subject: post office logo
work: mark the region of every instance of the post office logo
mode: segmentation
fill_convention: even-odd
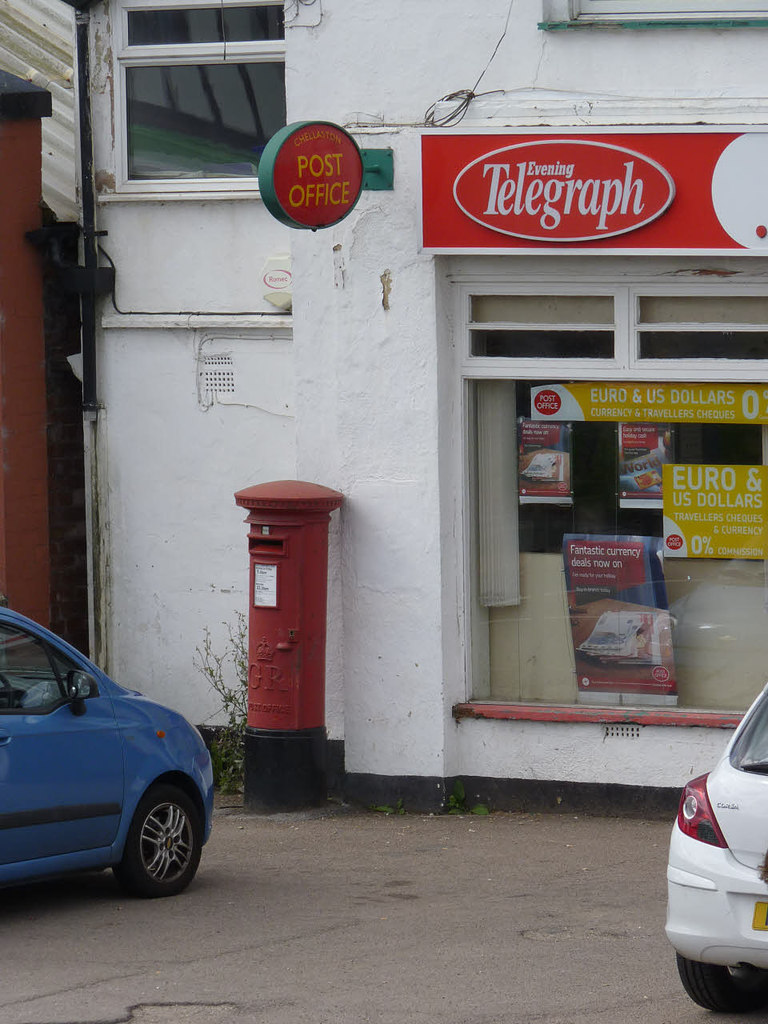
[[[556,391],[546,388],[538,390],[533,399],[535,410],[542,416],[554,415],[560,410],[562,403],[560,396]]]
[[[674,198],[675,186],[671,176],[658,162],[630,149],[597,141],[577,139],[548,139],[515,144],[482,155],[464,167],[454,181],[453,194],[455,202],[467,217],[494,231],[526,240],[564,242],[582,242],[629,233],[657,219],[668,209]]]

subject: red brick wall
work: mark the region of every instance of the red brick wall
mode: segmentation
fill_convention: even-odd
[[[41,157],[40,120],[0,120],[0,454],[0,590],[11,607],[47,625],[49,621],[50,581],[49,567],[47,431],[45,366],[42,313],[42,278],[39,254],[25,238],[25,233],[41,226]]]

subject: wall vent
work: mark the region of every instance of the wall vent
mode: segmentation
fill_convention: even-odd
[[[233,356],[224,354],[204,355],[200,360],[199,375],[199,387],[201,392],[211,395],[233,393],[236,389]]]
[[[207,411],[215,407],[236,407],[253,410],[266,415],[291,419],[293,415],[293,359],[290,335],[256,330],[246,335],[201,335],[196,342],[195,373],[198,405],[201,410]]]
[[[634,724],[610,724],[604,726],[604,734],[605,738],[624,738],[635,739],[640,738],[642,726]]]

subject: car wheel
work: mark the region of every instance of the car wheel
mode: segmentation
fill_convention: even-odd
[[[768,971],[746,965],[730,967],[693,961],[677,954],[677,967],[684,988],[692,1000],[708,1010],[734,1013],[758,1010],[768,1005]]]
[[[176,895],[187,887],[197,871],[202,849],[202,827],[199,814],[193,802],[182,790],[170,785],[158,785],[147,792],[139,803],[130,826],[122,859],[113,869],[120,884],[133,895],[148,898]]]

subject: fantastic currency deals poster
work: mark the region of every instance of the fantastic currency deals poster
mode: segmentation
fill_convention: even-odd
[[[563,555],[579,702],[675,704],[677,699],[670,616],[661,555],[662,539],[648,537],[568,534],[563,537]]]
[[[518,425],[518,470],[520,503],[551,503],[570,506],[573,502],[571,475],[572,459],[571,425],[561,423],[544,423],[522,418]]]

